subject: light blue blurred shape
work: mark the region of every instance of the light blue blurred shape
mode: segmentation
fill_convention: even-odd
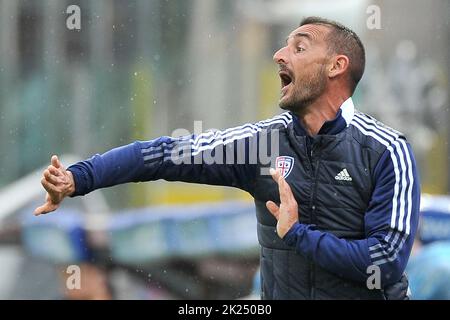
[[[227,203],[200,204],[185,206],[167,206],[147,208],[123,212],[113,217],[110,228],[111,255],[116,261],[127,264],[153,262],[159,259],[178,257],[198,257],[217,253],[234,254],[245,254],[249,252],[258,253],[258,244],[256,234],[256,220],[254,207],[251,203],[235,202],[225,202]]]
[[[33,256],[48,260],[55,263],[75,263],[84,261],[90,258],[90,252],[86,245],[86,235],[83,216],[79,211],[66,209],[62,209],[56,214],[50,214],[43,216],[36,217],[30,214],[31,210],[25,210],[24,215],[24,219],[22,219],[22,239],[25,249]]]
[[[412,291],[412,299],[419,300],[428,300],[433,299],[446,300],[450,300],[450,241],[438,241],[422,247],[420,251],[410,259],[407,268],[407,273],[409,278],[411,291]]]

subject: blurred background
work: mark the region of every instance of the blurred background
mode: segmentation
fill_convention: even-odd
[[[58,213],[35,219],[32,215],[33,208],[42,202],[45,194],[39,183],[42,169],[48,165],[52,154],[62,155],[64,165],[136,140],[148,140],[183,128],[193,133],[195,121],[201,121],[202,131],[212,128],[225,128],[278,115],[279,78],[272,56],[304,16],[317,15],[339,21],[355,30],[366,46],[367,59],[366,72],[354,96],[357,108],[404,132],[413,146],[419,164],[423,191],[421,232],[408,267],[414,297],[418,299],[450,299],[450,242],[449,147],[450,0],[372,0],[128,0],[0,0],[0,266],[0,299],[211,299],[259,298],[258,279],[259,249],[256,238],[256,223],[251,198],[244,192],[228,188],[163,182],[124,185],[96,192],[83,198],[68,200]],[[71,4],[80,7],[81,29],[70,30],[65,22],[73,16],[66,10]],[[71,290],[67,284],[73,281],[70,265],[81,269],[81,289]]]

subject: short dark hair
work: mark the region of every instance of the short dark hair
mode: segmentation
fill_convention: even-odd
[[[343,54],[349,58],[350,86],[352,95],[356,87],[363,75],[365,67],[365,49],[360,39],[355,32],[338,22],[315,16],[311,16],[303,19],[299,26],[310,24],[316,24],[325,25],[331,27],[331,31],[326,39],[328,43],[330,52],[337,54]]]

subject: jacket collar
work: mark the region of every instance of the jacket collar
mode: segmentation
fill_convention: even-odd
[[[335,118],[331,120],[325,122],[319,131],[318,135],[336,135],[349,126],[353,118],[355,110],[353,102],[350,96],[346,101],[344,101],[337,113]],[[299,119],[296,115],[291,112],[293,119],[293,124],[296,135],[305,136],[307,135],[306,131],[303,127]]]

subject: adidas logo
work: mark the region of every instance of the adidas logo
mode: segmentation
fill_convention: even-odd
[[[352,181],[352,177],[349,174],[347,170],[345,168],[335,176],[335,179],[341,181]]]

